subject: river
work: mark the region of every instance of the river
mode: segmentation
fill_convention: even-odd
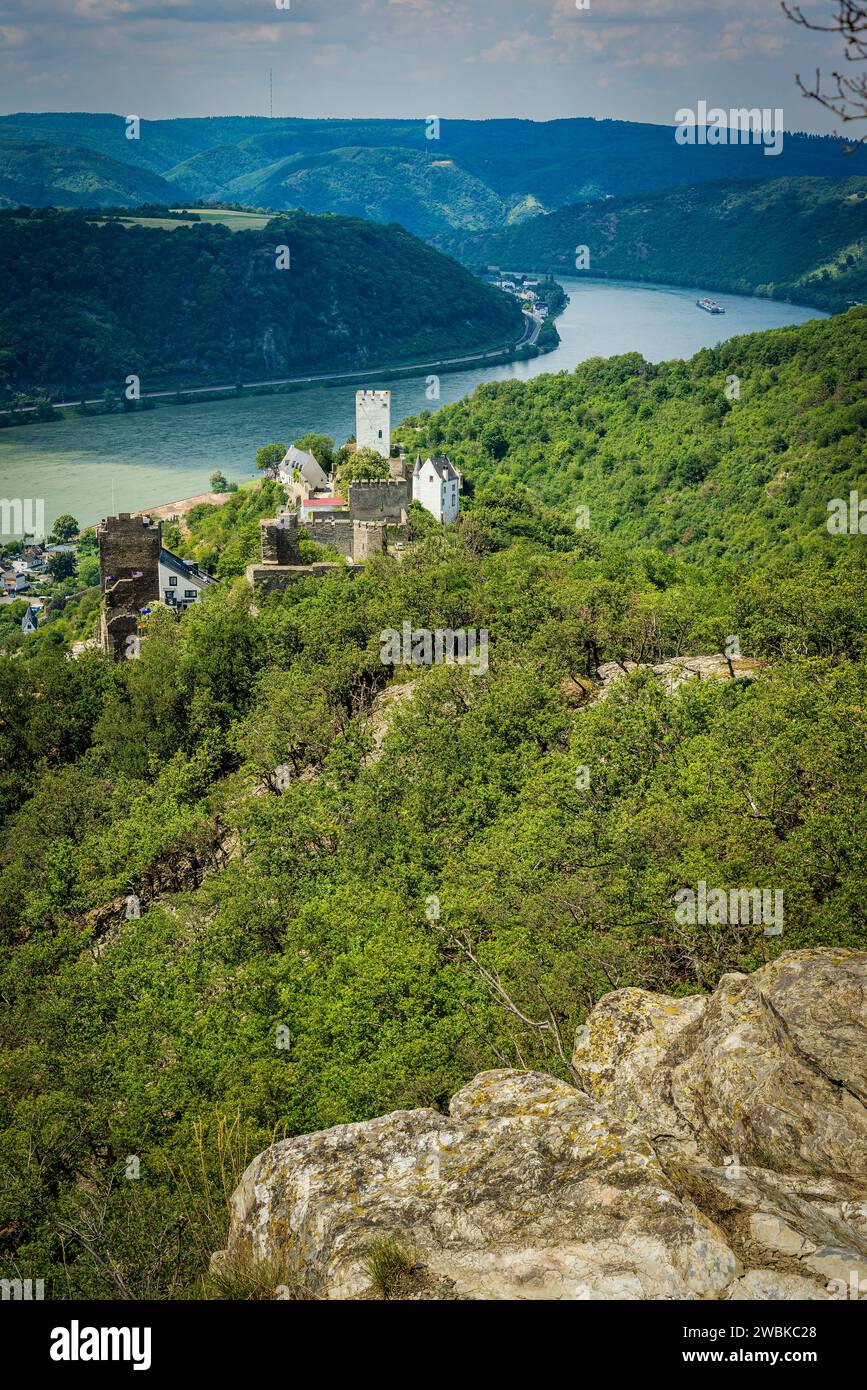
[[[485,380],[527,379],[542,373],[568,371],[585,358],[637,351],[653,362],[686,356],[733,336],[826,317],[821,311],[758,298],[714,294],[708,290],[583,279],[562,280],[571,302],[557,321],[562,343],[555,352],[529,361],[442,375],[439,403],[425,398],[425,374],[392,382],[374,375],[364,382],[308,387],[290,394],[237,398],[180,406],[164,403],[148,413],[102,417],[70,417],[61,422],[16,427],[0,432],[0,492],[6,498],[44,498],[46,522],[68,511],[86,526],[117,510],[139,510],[207,492],[210,474],[217,469],[238,483],[255,475],[254,454],[259,445],[276,440],[288,443],[310,430],[327,434],[341,444],[354,429],[354,398],[356,386],[392,386],[392,422],[461,398]],[[712,316],[696,308],[695,299],[709,293],[725,306],[726,316]]]

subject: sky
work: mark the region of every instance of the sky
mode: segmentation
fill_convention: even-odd
[[[0,108],[3,112],[53,110],[107,111],[144,117],[269,114],[269,69],[273,70],[274,115],[448,118],[596,116],[672,125],[675,111],[704,99],[712,106],[782,108],[787,130],[834,131],[835,119],[799,93],[794,78],[841,65],[840,38],[807,32],[785,17],[777,0],[415,0],[0,0]],[[836,10],[835,0],[807,0],[804,12],[821,20]]]

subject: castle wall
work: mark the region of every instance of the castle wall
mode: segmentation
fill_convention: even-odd
[[[342,555],[351,557],[353,553],[353,521],[348,517],[333,518],[319,517],[310,517],[304,524],[309,537],[319,544],[333,546]]]
[[[296,565],[292,566],[251,564],[247,567],[246,578],[257,592],[266,593],[285,590],[290,585],[309,578],[317,578],[340,571],[345,571],[352,575],[358,572],[358,567],[341,562],[324,562],[311,565]]]
[[[349,488],[349,500],[350,515],[353,521],[383,521],[399,524],[405,521],[409,503],[409,487],[406,481],[392,479],[352,483]]]

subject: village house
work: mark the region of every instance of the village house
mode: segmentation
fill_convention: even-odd
[[[159,558],[159,584],[161,600],[168,606],[177,611],[182,612],[201,597],[205,589],[216,582],[213,577],[200,570],[198,566],[185,561],[168,550],[161,548]]]
[[[334,494],[322,497],[310,497],[302,500],[299,507],[300,521],[304,523],[319,517],[335,517],[347,514],[347,502],[341,497]]]
[[[19,593],[26,591],[28,587],[28,577],[26,573],[19,572],[15,569],[6,570],[2,575],[2,586],[4,594],[13,596]]]
[[[43,569],[47,562],[47,555],[40,545],[27,545],[19,556],[13,559],[12,565],[17,572],[23,574],[35,573]]]

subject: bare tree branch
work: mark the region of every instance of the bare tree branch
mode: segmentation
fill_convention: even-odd
[[[844,39],[844,58],[847,63],[867,62],[867,3],[863,0],[832,0],[837,9],[825,24],[806,18],[800,6],[787,4],[787,0],[781,0],[781,8],[791,21],[813,32],[838,34]],[[796,82],[802,94],[833,113],[844,124],[867,120],[867,75],[847,76],[837,70],[831,73],[831,87],[824,87],[820,71],[817,67],[813,84],[809,86],[796,73]],[[866,131],[853,142],[846,144],[846,153],[851,153],[867,139]]]
[[[545,1047],[546,1035],[552,1038],[559,1058],[573,1080],[577,1082],[577,1075],[564,1049],[561,1030],[557,1019],[549,1003],[545,1000],[547,1019],[531,1019],[513,1000],[503,985],[497,972],[489,969],[480,961],[468,938],[462,938],[439,922],[432,922],[433,926],[470,962],[481,977],[497,1002],[511,1013],[526,1027],[535,1031]]]

